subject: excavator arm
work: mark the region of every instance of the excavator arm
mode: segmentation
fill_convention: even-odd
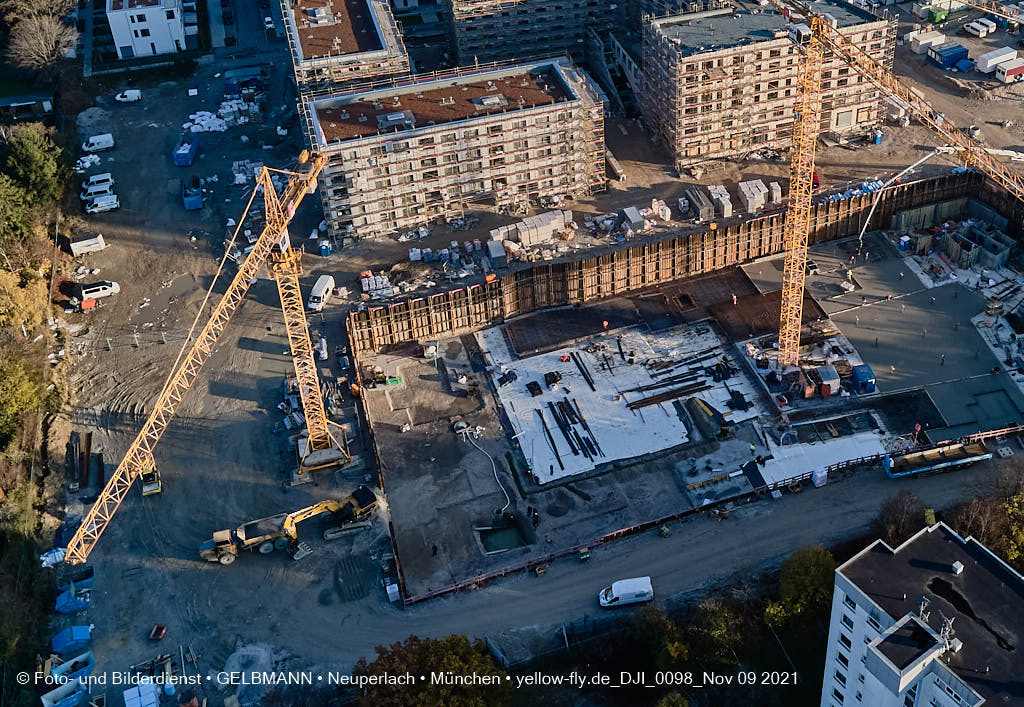
[[[275,252],[286,258],[291,252],[286,227],[304,196],[315,188],[317,178],[327,161],[326,156],[304,152],[299,161],[300,172],[290,172],[287,187],[279,196],[271,182],[270,170],[264,167],[257,179],[257,190],[262,188],[265,201],[266,223],[251,252],[241,265],[220,301],[213,308],[209,318],[192,341],[186,343],[154,404],[151,412],[117,468],[111,475],[99,497],[82,521],[66,550],[65,561],[70,564],[84,563],[137,478],[155,467],[153,450],[170,423],[184,396],[194,383],[213,350],[221,334],[259,272]]]
[[[343,503],[333,500],[324,500],[289,514],[285,517],[283,528],[288,537],[294,540],[297,536],[297,524],[326,512],[336,513],[343,507]]]

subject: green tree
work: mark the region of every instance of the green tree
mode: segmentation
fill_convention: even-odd
[[[31,215],[27,196],[19,184],[6,175],[0,174],[0,248],[6,249],[18,243],[30,232],[31,224]],[[0,265],[6,265],[1,258]]]
[[[31,124],[17,128],[7,145],[4,172],[21,186],[29,204],[34,206],[51,203],[60,198],[66,177],[66,171],[62,163],[62,150],[45,134],[45,130],[40,124]]]
[[[901,544],[925,526],[925,507],[918,497],[908,490],[903,490],[885,501],[873,524],[873,529],[876,534],[889,545],[894,548]]]
[[[452,635],[442,639],[424,639],[412,636],[387,648],[379,645],[376,649],[377,656],[370,664],[362,657],[352,672],[357,676],[396,676],[408,673],[414,676],[414,685],[384,685],[370,686],[360,704],[377,707],[405,707],[409,705],[420,707],[500,707],[509,703],[512,689],[505,672],[500,669],[479,640],[471,641],[464,635]],[[432,674],[449,674],[457,678],[474,678],[495,679],[495,684],[463,685],[432,684]]]
[[[771,624],[781,625],[812,612],[819,611],[829,604],[833,593],[835,561],[831,554],[819,545],[800,548],[790,556],[782,566],[780,574],[777,601],[770,601],[766,609],[766,618]]]
[[[688,657],[689,652],[682,629],[663,609],[655,605],[646,605],[635,617],[630,625],[628,633],[638,651],[643,651],[642,662],[659,670],[671,670],[682,666]]]
[[[736,659],[735,650],[742,638],[742,620],[734,608],[722,601],[715,599],[707,599],[698,606],[696,617],[689,628],[691,638],[689,642],[694,656],[700,660],[715,663],[735,663]]]
[[[667,694],[656,703],[656,707],[689,707],[689,701],[678,692],[672,692]]]
[[[1017,494],[1006,501],[1003,505],[1006,521],[1005,549],[1006,559],[1018,569],[1024,568],[1024,494]]]
[[[16,438],[16,434],[23,416],[28,412],[38,407],[42,390],[37,372],[32,369],[24,358],[7,348],[0,349],[0,448],[6,453]]]

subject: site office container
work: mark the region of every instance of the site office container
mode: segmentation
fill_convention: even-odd
[[[985,53],[977,57],[976,64],[977,70],[983,73],[990,73],[994,71],[998,65],[1017,58],[1017,53],[1012,47],[1003,47]]]
[[[997,65],[995,71],[997,80],[1007,83],[1018,81],[1024,79],[1024,58],[1017,58]]]
[[[928,58],[942,69],[947,69],[955,65],[957,62],[968,58],[968,50],[961,45],[955,42],[947,42],[940,45],[928,47]]]

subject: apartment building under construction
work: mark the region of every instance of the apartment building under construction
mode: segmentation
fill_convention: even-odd
[[[516,208],[561,197],[578,198],[605,189],[604,105],[592,80],[564,57],[522,64],[458,70],[419,77],[400,86],[381,86],[304,99],[311,144],[331,158],[321,180],[321,197],[333,234],[362,237],[383,235],[463,214],[469,202],[490,202],[499,207]]]
[[[798,48],[788,35],[786,18],[771,10],[736,11],[731,8],[644,20],[643,35],[642,112],[648,127],[672,153],[678,170],[701,161],[733,157],[763,148],[782,149],[790,146],[798,70]],[[882,95],[855,71],[835,58],[826,61],[822,77],[822,135],[862,132],[879,123]],[[891,69],[895,46],[895,23],[838,0],[820,0],[815,4],[843,33],[886,67]]]
[[[522,60],[540,56],[568,55],[576,62],[584,61],[586,33],[588,29],[606,31],[625,24],[627,6],[622,0],[442,0],[439,4],[447,18],[459,63],[469,65],[479,62]]]
[[[387,0],[282,0],[282,11],[293,64],[296,83],[301,93],[351,86],[383,77],[408,75],[410,68],[409,56]]]

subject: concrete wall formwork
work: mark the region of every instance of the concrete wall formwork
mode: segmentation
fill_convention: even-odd
[[[782,251],[782,213],[748,220],[719,230],[687,234],[625,247],[578,260],[535,264],[504,276],[491,283],[483,283],[351,313],[347,323],[354,354],[374,352],[391,345],[466,333],[541,309],[584,303],[709,273]],[[1024,209],[1014,198],[974,172],[892,186],[882,193],[872,222],[887,226],[896,212],[972,194],[1008,217],[1008,236],[1019,239]],[[871,194],[838,201],[818,203],[813,210],[811,244],[838,239],[858,232],[875,196]]]

